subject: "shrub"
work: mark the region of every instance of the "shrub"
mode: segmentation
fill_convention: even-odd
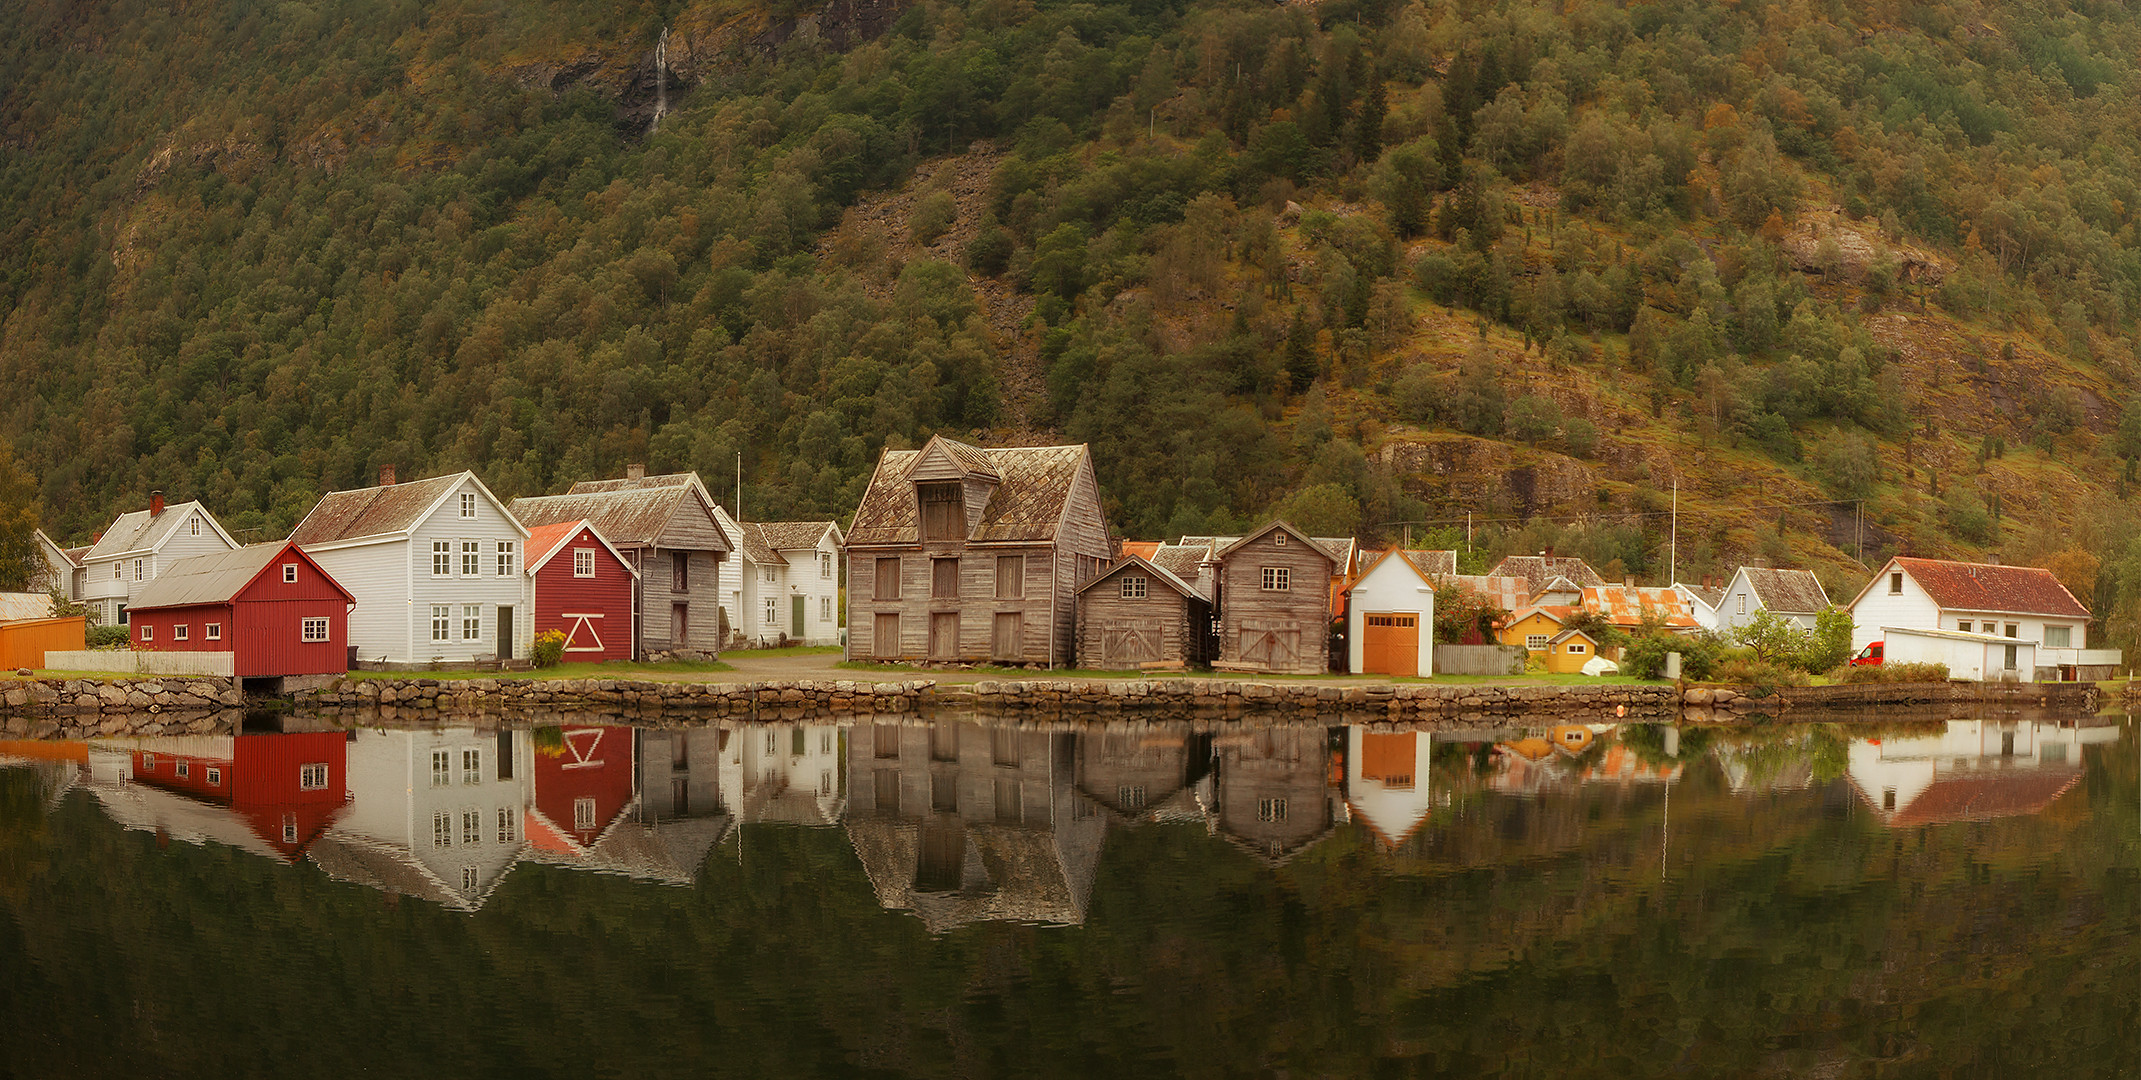
[[[1663,616],[1654,612],[1646,612],[1644,619],[1635,632],[1629,636],[1620,664],[1623,673],[1647,679],[1662,678],[1667,654],[1678,651],[1681,655],[1681,677],[1690,681],[1704,681],[1710,678],[1726,653],[1727,646],[1723,639],[1708,631],[1685,635],[1669,633],[1663,629]]]
[[[967,245],[964,254],[966,265],[974,273],[990,277],[1000,276],[1008,268],[1015,246],[1014,239],[1008,231],[998,226],[984,227]]]
[[[112,649],[129,647],[130,639],[128,626],[91,626],[86,629],[85,641],[86,647]]]
[[[1844,668],[1835,677],[1842,683],[1874,683],[1945,682],[1950,678],[1947,665],[1936,663],[1891,662],[1877,665]]]
[[[1802,686],[1810,684],[1810,676],[1804,672],[1781,664],[1750,658],[1735,657],[1720,664],[1711,672],[1708,681],[1750,686],[1758,690],[1780,686]]]
[[[536,666],[545,668],[557,666],[561,662],[567,636],[560,630],[549,630],[536,635],[531,652],[531,658]]]
[[[909,226],[913,241],[924,246],[933,243],[949,229],[956,219],[957,207],[953,197],[949,192],[937,191],[923,196],[914,207],[909,219]]]

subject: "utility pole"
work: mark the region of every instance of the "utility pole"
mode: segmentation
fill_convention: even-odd
[[[1672,511],[1669,550],[1669,585],[1677,582],[1677,475],[1673,478],[1672,497]]]
[[[742,520],[741,505],[741,500],[743,488],[742,459],[742,453],[738,450],[736,462],[736,485],[735,508],[735,519],[740,526]]]

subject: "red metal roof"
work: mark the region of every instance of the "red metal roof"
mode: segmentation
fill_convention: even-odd
[[[2040,568],[1982,564],[1897,556],[1892,563],[1905,572],[1943,609],[2037,615],[2087,619],[2091,614],[2050,571]]]
[[[1582,589],[1583,606],[1602,615],[1617,627],[1634,627],[1640,624],[1646,609],[1663,614],[1667,630],[1697,630],[1700,624],[1691,615],[1684,599],[1675,589],[1625,586],[1589,586]]]

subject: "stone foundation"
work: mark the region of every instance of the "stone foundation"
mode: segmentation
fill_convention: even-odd
[[[1229,716],[1256,714],[1328,715],[1353,720],[1366,717],[1400,721],[1422,719],[1508,722],[1521,719],[1555,723],[1674,720],[1681,710],[1676,688],[1669,685],[1492,685],[1268,683],[1186,678],[1147,680],[1043,680],[975,683],[967,693],[948,692],[935,695],[938,701],[967,700],[984,709],[1009,713],[1025,711],[1168,713]]]
[[[187,676],[120,680],[53,678],[0,681],[0,715],[65,715],[145,712],[154,714],[172,710],[205,711],[244,706],[243,692],[235,679],[205,676]]]
[[[346,680],[296,697],[300,709],[380,709],[390,707],[403,711],[447,713],[485,712],[509,715],[518,712],[569,710],[672,712],[696,712],[751,716],[795,711],[799,716],[899,712],[916,708],[931,696],[935,683],[929,680],[881,683],[848,680],[734,684],[596,679],[416,679]]]

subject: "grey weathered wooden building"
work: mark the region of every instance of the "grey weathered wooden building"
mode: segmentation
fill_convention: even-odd
[[[690,650],[716,655],[724,641],[719,569],[732,548],[714,520],[712,498],[696,473],[647,476],[635,466],[625,478],[575,483],[565,495],[519,498],[511,504],[511,513],[527,526],[585,519],[629,561],[640,576],[635,583],[634,610],[640,652]]]
[[[1057,667],[1069,665],[1075,654],[1076,590],[1107,569],[1113,550],[1089,451],[1084,445],[984,449],[938,436],[919,450],[884,452],[848,531],[849,593],[848,658],[935,662],[998,662]]]
[[[1079,589],[1077,665],[1085,668],[1126,670],[1165,665],[1204,665],[1210,662],[1207,645],[1212,606],[1194,585],[1173,573],[1134,555],[1128,557]]]
[[[1331,588],[1339,563],[1329,550],[1286,522],[1276,521],[1218,550],[1220,654],[1213,666],[1225,670],[1302,674],[1328,672]]]

